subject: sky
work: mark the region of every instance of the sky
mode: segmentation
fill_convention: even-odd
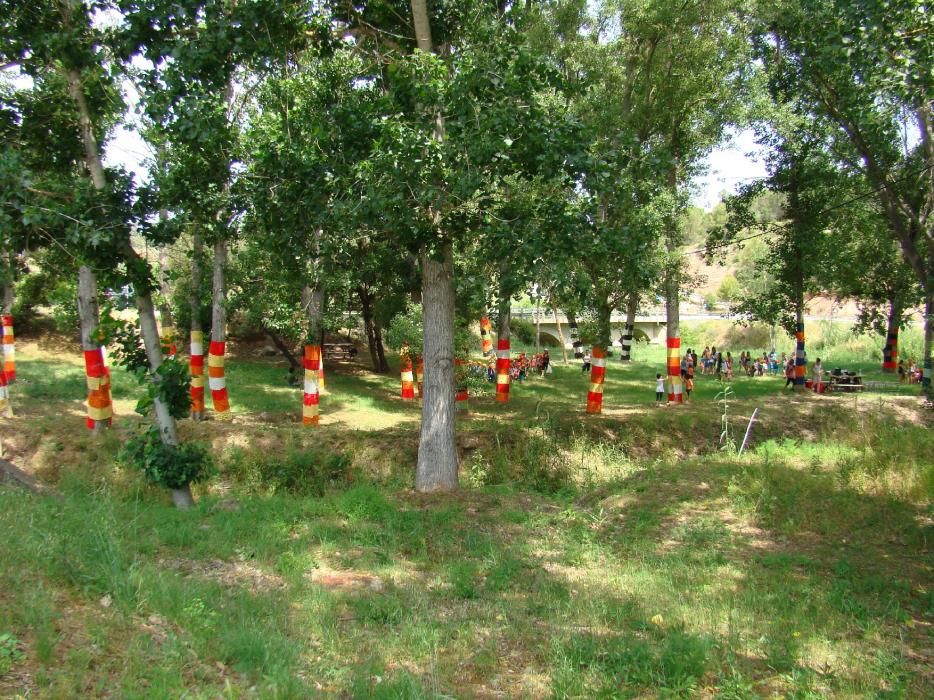
[[[708,211],[720,201],[722,192],[735,193],[738,187],[747,182],[765,177],[765,153],[761,147],[756,144],[752,130],[744,130],[738,133],[734,132],[729,135],[729,142],[712,151],[706,160],[706,174],[694,179],[693,186],[695,190],[691,203]]]

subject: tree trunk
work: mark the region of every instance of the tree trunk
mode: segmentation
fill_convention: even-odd
[[[626,317],[621,345],[621,362],[627,362],[631,361],[631,351],[634,334],[634,326],[638,305],[638,295],[632,293],[627,302]]]
[[[200,290],[202,282],[201,260],[203,253],[203,248],[200,232],[196,229],[192,236],[191,281],[191,288],[189,298],[190,316],[190,366],[191,380],[190,393],[192,404],[191,415],[193,420],[200,421],[204,419],[205,406],[204,373],[204,338],[201,320]]]
[[[308,334],[309,341],[315,344],[320,343],[322,328],[324,293],[323,287],[318,284],[313,286],[307,285],[303,287],[301,294],[301,299],[302,307],[309,321]]]
[[[389,372],[389,365],[385,353],[385,349],[382,337],[382,330],[380,324],[374,321],[374,336],[379,364],[378,365],[380,374]]]
[[[433,260],[427,253],[422,259],[423,281],[424,355],[424,399],[416,478],[416,489],[421,492],[456,489],[458,485],[458,461],[456,447],[454,360],[454,342],[453,329],[454,317],[453,252],[450,243],[443,248],[444,261]]]
[[[106,179],[99,148],[94,135],[90,114],[84,93],[79,72],[75,70],[68,70],[65,75],[70,95],[74,101],[79,115],[79,133],[85,152],[85,161],[95,190],[100,191],[106,189]]]
[[[13,279],[11,279],[4,284],[2,307],[2,313],[5,315],[9,315],[13,313],[14,297],[14,283]]]
[[[678,249],[681,239],[677,218],[673,215],[666,223],[666,243],[669,258],[666,267],[665,278],[667,354],[667,370],[669,386],[668,401],[680,405],[683,401],[683,389],[680,371],[681,346],[680,331],[680,280],[682,268],[682,262]],[[671,144],[674,157],[673,163],[667,175],[667,185],[675,201],[677,201],[679,164],[678,132],[674,130],[671,135]]]
[[[682,382],[680,371],[681,354],[680,345],[680,305],[679,301],[680,281],[680,260],[676,259],[668,265],[665,278],[667,338],[667,371],[669,388],[668,393],[668,401],[674,403],[683,403]],[[676,246],[669,244],[669,253],[676,254]]]
[[[883,363],[882,368],[884,373],[895,373],[897,369],[898,357],[898,338],[901,321],[902,312],[899,303],[894,299],[890,299],[886,341],[883,351]]]
[[[8,281],[4,283],[2,305],[2,313],[0,313],[0,325],[2,325],[2,354],[3,365],[0,372],[4,377],[4,382],[7,386],[15,382],[16,373],[15,364],[15,342],[13,318],[14,291],[13,270],[14,265],[10,264],[10,275]]]
[[[182,487],[175,489],[171,489],[171,495],[173,503],[179,510],[187,510],[194,506],[194,500],[191,493],[190,484],[187,484]]]
[[[176,330],[169,300],[169,288],[166,275],[167,259],[166,246],[161,246],[159,250],[159,284],[161,300],[159,307],[161,326],[161,341],[166,355],[171,357],[177,353],[176,340]],[[164,211],[161,216],[163,220],[168,217]]]
[[[535,310],[536,324],[536,354],[541,353],[541,304],[540,295],[536,295],[536,306]]]
[[[78,292],[78,308],[80,324],[82,350],[84,351],[88,391],[87,399],[88,403],[87,425],[94,435],[99,434],[110,425],[112,416],[112,403],[110,397],[110,377],[104,361],[102,349],[98,339],[99,311],[96,278],[93,272],[89,267],[82,265],[79,269]]]
[[[363,285],[357,287],[357,292],[361,305],[361,311],[364,323],[364,327],[372,366],[374,372],[379,372],[379,361],[376,346],[372,302],[372,296],[367,291]]]
[[[511,314],[511,297],[508,292],[501,291],[498,309],[498,336],[496,372],[497,376],[496,393],[496,401],[500,403],[507,403],[509,398],[510,382],[510,348],[511,340],[510,336]]]
[[[606,367],[606,348],[609,343],[611,330],[611,318],[612,310],[605,295],[601,295],[598,305],[598,324],[597,337],[592,349],[591,360],[591,381],[587,397],[586,411],[591,414],[602,414],[603,395]]]
[[[302,308],[308,319],[308,339],[305,346],[304,359],[305,369],[303,395],[303,425],[319,425],[319,404],[323,373],[323,355],[321,341],[324,295],[323,285],[318,284],[314,286],[305,285],[301,292],[301,300]]]
[[[558,333],[563,357],[564,366],[569,366],[568,355],[566,346],[566,342],[556,307],[552,306],[552,310]]]
[[[455,489],[458,485],[455,418],[454,409],[454,314],[453,251],[451,241],[446,241],[441,250],[442,260],[434,260],[427,253],[422,256],[422,274],[424,389],[423,412],[416,475],[416,490],[423,492]],[[427,53],[434,51],[426,0],[411,0],[414,28],[418,49]],[[436,113],[432,139],[440,142],[444,140],[444,120],[440,111]],[[429,211],[435,230],[440,229],[440,214],[433,205]]]
[[[217,420],[231,420],[225,372],[226,330],[226,308],[225,270],[227,259],[227,243],[225,239],[219,239],[214,245],[213,277],[212,282],[212,317],[211,340],[208,363],[208,377],[213,406]]]
[[[923,365],[922,390],[926,397],[930,400],[934,394],[934,387],[932,387],[932,344],[934,344],[934,290],[930,284],[926,293],[925,306],[925,330],[923,352]]]
[[[88,413],[87,424],[94,434],[98,434],[111,423],[112,413],[109,374],[104,363],[102,350],[97,338],[99,315],[96,278],[88,266],[82,265],[79,270],[78,302],[82,348],[85,352],[86,370],[88,381]],[[79,118],[79,133],[85,152],[85,162],[95,190],[99,192],[105,189],[107,184],[99,149],[94,135],[90,114],[84,93],[79,71],[69,69],[65,74],[69,92],[75,104]]]
[[[160,384],[162,380],[158,372],[163,360],[159,335],[155,318],[153,303],[148,293],[137,292],[136,297],[140,326],[147,358],[149,364],[151,381],[156,385]],[[153,401],[156,422],[159,429],[161,441],[167,446],[178,447],[178,440],[176,422],[169,412],[169,407],[157,395]]]
[[[804,305],[803,298],[800,298],[796,304],[796,340],[795,363],[795,391],[804,391],[806,380],[806,359],[805,336],[804,311]]]
[[[566,312],[566,316],[568,320],[569,329],[574,357],[577,359],[583,356],[582,342],[580,338],[578,327],[575,315],[570,312]]]
[[[263,330],[273,343],[282,355],[286,358],[289,363],[290,369],[290,373],[294,373],[301,365],[290,349],[278,334],[269,329],[264,327]]]

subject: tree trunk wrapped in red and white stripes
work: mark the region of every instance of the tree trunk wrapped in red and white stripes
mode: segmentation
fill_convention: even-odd
[[[598,414],[602,413],[603,396],[606,367],[606,349],[596,346],[592,347],[591,372],[591,382],[587,397],[587,413],[594,414]]]
[[[2,372],[5,376],[5,380],[7,385],[14,383],[16,375],[15,366],[15,344],[12,315],[6,314],[2,316],[2,338],[3,360],[4,362]]]
[[[502,403],[507,403],[509,398],[510,382],[510,339],[498,339],[496,370],[497,372],[496,401]]]
[[[321,367],[321,347],[317,345],[305,345],[303,363],[304,369],[304,385],[302,421],[304,425],[319,425],[319,402],[320,398],[319,381],[319,374]]]
[[[191,407],[192,417],[197,420],[202,420],[205,409],[204,368],[204,333],[200,330],[190,330],[190,370],[191,378],[190,387]]]
[[[413,364],[411,356],[407,348],[404,348],[400,356],[401,398],[407,400],[415,400],[415,380],[413,370]]]
[[[208,367],[208,382],[211,393],[213,406],[217,420],[230,420],[231,418],[225,374],[225,341],[212,341],[209,346]]]
[[[110,388],[110,374],[105,362],[102,347],[91,350],[84,351],[87,389],[87,428],[94,431],[98,424],[105,422],[109,426],[112,422],[112,404]]]
[[[12,406],[10,402],[9,391],[5,377],[5,373],[0,370],[0,417],[13,417]]]
[[[680,348],[680,337],[667,338],[667,369],[669,389],[668,396],[669,402],[678,403],[683,403],[683,391],[682,380],[680,370],[681,359]]]

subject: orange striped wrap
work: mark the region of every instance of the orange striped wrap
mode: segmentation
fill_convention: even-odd
[[[400,358],[401,394],[402,399],[415,399],[413,365],[412,360],[408,353],[404,353]]]
[[[9,391],[4,372],[0,370],[0,417],[12,417],[13,415],[12,407],[9,398]]]
[[[603,397],[606,367],[606,349],[595,346],[592,350],[591,373],[591,382],[587,397],[587,413],[594,414],[602,414]]]
[[[304,369],[304,388],[302,421],[304,425],[319,425],[319,374],[321,367],[321,348],[317,345],[305,345],[303,363]]]
[[[12,315],[2,315],[2,351],[4,363],[2,372],[5,376],[6,385],[14,383],[16,374],[15,369],[15,344]]]
[[[193,329],[190,333],[190,367],[191,381],[190,386],[191,408],[193,413],[203,414],[205,410],[204,365],[204,356],[203,331]]]
[[[97,421],[107,421],[108,426],[112,423],[112,405],[110,389],[110,374],[105,363],[102,348],[98,348],[84,352],[86,369],[87,399],[87,427],[93,430]]]
[[[683,403],[683,393],[682,380],[680,372],[680,363],[681,359],[680,348],[680,337],[667,338],[667,370],[669,385],[668,402]]]
[[[208,383],[217,420],[231,420],[230,408],[225,376],[225,341],[211,341],[209,346],[208,365]]]
[[[496,368],[497,374],[496,397],[496,401],[500,403],[507,403],[509,398],[510,382],[510,339],[498,339]]]

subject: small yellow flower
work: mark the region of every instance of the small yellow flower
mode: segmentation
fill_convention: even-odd
[[[650,620],[651,623],[657,626],[660,626],[664,624],[664,617],[660,614],[655,614]]]

